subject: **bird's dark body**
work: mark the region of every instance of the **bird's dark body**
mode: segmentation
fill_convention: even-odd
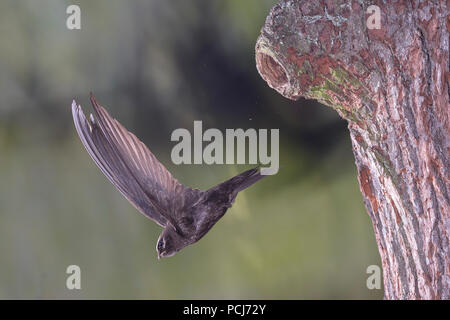
[[[198,200],[193,199],[192,202],[187,205],[180,210],[180,217],[176,224],[179,229],[177,233],[182,236],[180,240],[186,246],[200,240],[225,214],[232,205],[239,191],[241,191],[265,176],[259,175],[259,170],[255,168],[247,171],[204,192]]]
[[[192,223],[196,231],[194,237],[194,242],[200,240],[214,225],[226,212],[231,206],[231,203],[228,195],[218,188],[218,189],[211,192],[207,192],[202,200],[197,205],[193,207],[190,213]]]
[[[85,117],[80,107],[73,103],[72,110],[76,129],[86,149],[100,169],[124,196],[142,213],[164,227],[157,243],[158,257],[166,257],[174,254],[186,246],[196,242],[204,236],[226,212],[232,205],[238,193],[264,177],[260,173],[259,168],[248,170],[206,191],[192,188],[180,184],[156,158],[145,145],[129,132],[114,119],[96,102],[95,98],[91,94],[91,99],[97,119],[91,115],[89,122]]]

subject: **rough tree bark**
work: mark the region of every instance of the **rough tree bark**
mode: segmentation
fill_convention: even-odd
[[[300,97],[314,99],[336,110],[348,123],[357,168],[360,187],[366,207],[372,221],[382,262],[386,299],[450,299],[450,262],[449,247],[450,211],[448,191],[449,187],[449,121],[448,116],[450,95],[449,50],[449,9],[445,0],[427,1],[346,1],[338,0],[320,1],[282,0],[272,8],[256,44],[256,62],[258,71],[267,83],[285,97],[296,100]],[[374,13],[366,9],[371,5],[377,5],[381,11],[381,29],[368,29],[367,22]]]

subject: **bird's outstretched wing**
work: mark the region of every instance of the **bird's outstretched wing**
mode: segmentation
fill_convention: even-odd
[[[179,183],[140,140],[133,134],[125,129],[120,123],[109,115],[104,108],[100,106],[91,93],[91,100],[97,120],[91,115],[89,120],[87,120],[80,106],[74,101],[72,105],[72,112],[76,129],[84,146],[94,161],[106,176],[127,199],[142,213],[162,226],[166,226],[168,221],[177,228],[176,213],[185,203],[199,197],[203,191],[187,187]]]

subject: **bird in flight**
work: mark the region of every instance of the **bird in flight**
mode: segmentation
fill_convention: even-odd
[[[90,99],[94,110],[95,117],[91,114],[87,120],[80,106],[74,100],[72,104],[72,114],[77,132],[85,148],[96,164],[115,187],[142,213],[164,228],[157,241],[156,250],[159,258],[172,256],[183,248],[200,240],[225,213],[232,205],[238,193],[252,185],[265,176],[261,174],[259,168],[250,169],[218,185],[207,190],[194,189],[179,183],[164,166],[160,163],[149,149],[132,133],[126,130],[118,121],[111,117],[103,107],[99,105],[91,93]]]

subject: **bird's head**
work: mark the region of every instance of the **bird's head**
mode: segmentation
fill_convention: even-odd
[[[177,252],[182,249],[185,245],[183,239],[171,225],[167,225],[159,237],[157,242],[156,249],[158,256],[158,260],[162,257],[168,257],[172,256]]]

